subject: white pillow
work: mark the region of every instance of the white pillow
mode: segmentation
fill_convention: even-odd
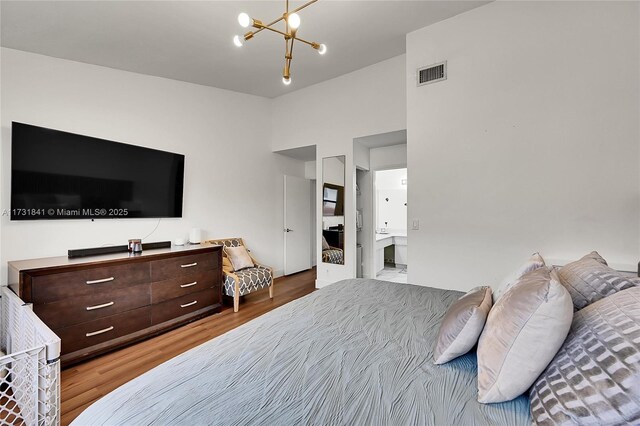
[[[235,272],[243,269],[250,268],[255,266],[249,254],[244,246],[241,245],[236,247],[224,247],[224,251],[231,263]]]
[[[478,366],[478,401],[482,403],[495,403],[511,400],[526,392],[555,356],[567,336],[573,317],[573,303],[570,295],[561,283],[554,269],[545,267],[537,269],[525,275],[502,296],[490,311],[483,331],[479,339],[477,352]]]
[[[507,277],[493,294],[493,303],[496,304],[500,297],[524,275],[532,271],[545,266],[544,260],[538,252],[531,254],[529,259],[514,272]]]
[[[322,251],[327,250],[331,249],[331,248],[326,239],[323,235],[322,238]]]
[[[476,344],[485,324],[486,319],[492,305],[491,288],[487,286],[474,288],[461,297],[450,306],[441,322],[434,350],[434,364],[443,364],[469,352]]]

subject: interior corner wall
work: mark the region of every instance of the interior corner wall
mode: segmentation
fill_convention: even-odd
[[[322,158],[342,155],[346,155],[345,174],[345,265],[321,264],[321,249],[317,250],[318,270],[317,286],[321,287],[339,280],[355,277],[356,268],[355,191],[355,165],[353,138],[406,129],[406,59],[404,54],[353,72],[291,93],[274,99],[272,119],[272,147],[274,151],[316,144],[317,149],[316,180],[317,198],[322,195]],[[320,245],[322,230],[322,203],[318,202],[316,208],[316,245]]]
[[[639,240],[640,230],[640,127],[637,120],[640,115],[640,59],[639,2],[494,2],[407,35],[407,72],[446,60],[448,65],[447,80],[419,87],[413,78],[407,80],[409,203],[409,220],[420,219],[420,230],[409,230],[409,282],[463,290],[484,284],[495,285],[536,250],[549,259],[574,260],[596,249],[612,264],[635,269],[640,256]]]
[[[277,275],[283,270],[283,174],[304,177],[304,162],[273,154],[263,132],[271,126],[271,100],[219,89],[2,48],[1,55],[1,201],[1,209],[10,209],[10,187],[11,121],[18,121],[158,149],[185,154],[184,217],[174,219],[142,219],[10,221],[8,216],[0,217],[1,243],[1,282],[6,281],[8,260],[66,255],[68,249],[123,244],[130,238],[143,237],[158,227],[148,241],[173,240],[187,235],[191,227],[201,228],[206,238],[243,237],[258,259],[274,268]]]

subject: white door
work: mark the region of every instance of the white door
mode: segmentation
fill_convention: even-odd
[[[311,193],[310,194],[311,186],[309,180],[302,178],[284,175],[284,180],[284,247],[284,274],[287,275],[312,268],[310,260],[311,256],[311,211],[310,207]]]

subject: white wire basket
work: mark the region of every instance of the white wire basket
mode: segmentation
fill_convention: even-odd
[[[34,313],[31,306],[26,304],[7,287],[2,286],[0,290],[0,347],[6,355],[0,356],[0,425],[60,425],[60,339]]]

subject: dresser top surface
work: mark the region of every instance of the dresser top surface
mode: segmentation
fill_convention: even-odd
[[[126,252],[101,255],[72,258],[64,256],[12,261],[8,262],[9,268],[16,270],[19,272],[55,268],[73,267],[83,265],[98,265],[101,263],[106,263],[122,261],[129,261],[154,260],[154,258],[163,258],[170,257],[174,254],[197,254],[198,252],[210,250],[222,246],[206,243],[196,245],[180,246],[173,246],[170,248],[147,250],[137,254],[133,254]]]

